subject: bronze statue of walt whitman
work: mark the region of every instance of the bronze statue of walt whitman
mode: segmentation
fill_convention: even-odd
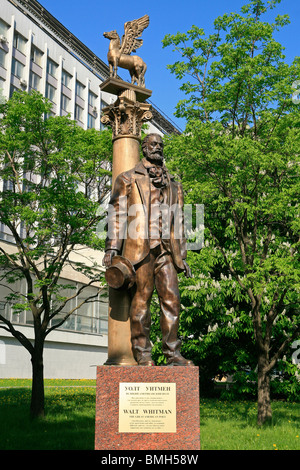
[[[144,138],[142,146],[144,158],[132,169],[121,174],[116,178],[110,202],[112,216],[108,216],[109,233],[106,242],[105,256],[103,262],[108,269],[117,263],[124,268],[131,269],[131,281],[129,286],[131,298],[130,317],[132,351],[135,359],[139,365],[147,366],[154,365],[151,356],[151,344],[149,337],[151,320],[150,315],[150,302],[155,286],[159,298],[161,310],[160,320],[162,335],[162,348],[168,365],[181,366],[192,366],[193,362],[184,358],[180,353],[180,341],[178,337],[180,302],[177,273],[182,271],[188,277],[192,274],[186,260],[186,241],[184,236],[182,210],[183,206],[183,188],[168,172],[164,164],[162,137],[157,134],[149,134]]]

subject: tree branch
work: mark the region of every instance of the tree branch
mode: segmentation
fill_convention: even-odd
[[[16,330],[10,321],[8,320],[0,314],[0,319],[6,326],[0,324],[0,328],[1,328],[11,333],[28,351],[31,355],[34,353],[34,348],[33,346],[26,336],[22,333]]]

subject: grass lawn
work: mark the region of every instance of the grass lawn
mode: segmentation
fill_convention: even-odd
[[[29,411],[31,388],[31,381],[18,379],[0,379],[0,398],[0,449],[17,450],[25,449],[40,450],[93,450],[94,446],[95,412],[95,380],[45,380],[46,418],[32,423],[29,419]],[[272,403],[273,415],[273,424],[259,429],[256,425],[256,416],[257,408],[255,402],[245,401],[232,402],[208,399],[201,399],[200,408],[200,418],[201,446],[202,450],[300,450],[300,403],[289,403],[281,401],[276,401]]]
[[[273,401],[272,405],[273,415],[273,421],[271,425],[265,426],[259,428],[256,424],[257,412],[257,403],[249,401],[230,401],[203,399],[200,404],[200,422],[201,444],[202,450],[300,450],[300,403],[290,403],[283,401]]]

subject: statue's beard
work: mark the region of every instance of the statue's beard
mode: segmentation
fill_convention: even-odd
[[[158,152],[151,152],[147,151],[145,157],[146,155],[147,160],[149,160],[151,162],[158,164],[162,164],[164,158],[162,153]]]

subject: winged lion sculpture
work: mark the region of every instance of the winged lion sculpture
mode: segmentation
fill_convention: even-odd
[[[145,15],[142,17],[132,21],[126,22],[124,26],[124,33],[121,44],[119,36],[116,30],[102,33],[104,37],[110,40],[109,49],[107,56],[110,70],[110,77],[117,78],[117,69],[120,67],[129,70],[132,84],[136,84],[141,87],[145,87],[145,78],[144,78],[147,67],[144,61],[139,56],[130,56],[131,52],[136,52],[136,50],[142,46],[143,41],[140,37],[145,28],[149,25],[149,15]]]

